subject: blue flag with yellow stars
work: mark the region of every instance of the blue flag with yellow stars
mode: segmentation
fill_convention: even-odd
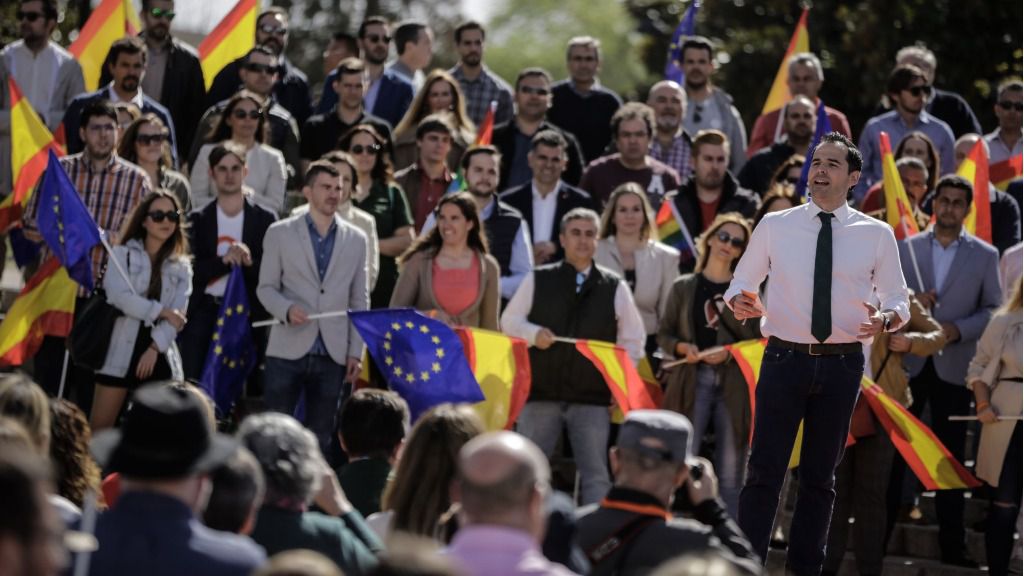
[[[407,401],[413,421],[430,408],[442,403],[476,403],[485,399],[465,356],[461,341],[452,329],[440,321],[427,317],[410,308],[349,311],[349,318],[366,343],[369,353],[386,379],[390,387]]]
[[[101,242],[99,230],[54,152],[50,149],[47,167],[41,179],[38,191],[39,197],[37,223],[39,231],[49,248],[67,270],[68,275],[80,285],[90,290],[94,288],[91,258],[92,248]]]
[[[232,266],[202,374],[199,386],[214,400],[218,418],[225,418],[230,412],[256,362],[256,351],[251,329],[250,309],[241,266]]]

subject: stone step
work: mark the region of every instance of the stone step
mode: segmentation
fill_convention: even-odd
[[[977,491],[968,492],[969,497],[965,498],[965,525],[969,528],[982,521],[987,517],[989,504],[987,500]],[[938,521],[935,509],[935,492],[924,492],[919,500],[919,507],[923,514],[921,521],[925,524],[937,524]]]
[[[976,576],[987,572],[947,565],[934,560],[892,555],[887,555],[884,561],[883,573],[887,576]],[[779,550],[770,550],[765,572],[765,576],[785,576],[785,551]],[[848,553],[845,557],[838,572],[839,576],[854,576],[858,574],[854,557],[852,553]]]

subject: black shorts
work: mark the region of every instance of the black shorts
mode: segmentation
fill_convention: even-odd
[[[170,367],[165,354],[159,352],[153,371],[147,379],[139,380],[136,376],[136,368],[139,360],[149,347],[152,342],[151,335],[151,329],[140,322],[139,329],[129,365],[129,369],[124,377],[119,377],[96,373],[95,378],[97,384],[112,387],[134,390],[146,382],[168,380],[172,376]]]

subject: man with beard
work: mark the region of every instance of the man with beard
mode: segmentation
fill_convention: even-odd
[[[989,160],[991,165],[1002,163],[1011,158],[1022,154],[1022,124],[1024,105],[1024,84],[1018,79],[1012,79],[1001,82],[997,88],[995,105],[993,109],[998,122],[997,129],[985,135],[985,139],[989,146],[990,155]]]
[[[760,205],[759,197],[751,191],[741,187],[727,167],[730,154],[730,143],[722,132],[715,130],[703,130],[694,136],[692,149],[693,177],[674,194],[664,200],[673,202],[676,210],[694,239],[709,226],[718,214],[736,211],[746,218],[752,218]],[[692,270],[695,263],[693,255],[684,254],[680,260],[680,269],[684,271]]]
[[[680,178],[674,169],[655,159],[649,153],[651,140],[654,134],[655,119],[653,110],[645,104],[632,102],[625,105],[612,117],[611,126],[618,152],[599,158],[588,165],[580,183],[580,188],[590,194],[596,206],[602,210],[613,190],[623,183],[635,182],[645,190],[654,211],[659,209],[666,194],[679,188]]]
[[[681,180],[689,180],[691,169],[691,153],[692,139],[682,126],[686,110],[686,93],[678,83],[670,80],[664,80],[655,84],[649,92],[647,104],[655,113],[655,136],[651,141],[650,155],[655,159],[675,169]]]
[[[723,132],[732,146],[729,169],[738,173],[746,159],[746,147],[747,137],[742,119],[738,111],[732,104],[732,97],[721,89],[711,83],[710,79],[715,70],[714,49],[709,39],[699,36],[688,37],[682,46],[682,69],[685,75],[685,88],[688,100],[685,128],[689,133],[694,134],[703,129],[714,129]]]
[[[771,178],[775,171],[781,164],[794,155],[805,157],[812,140],[816,124],[816,115],[813,101],[806,96],[798,95],[783,107],[783,114],[785,121],[783,136],[770,146],[760,150],[751,157],[737,175],[740,185],[753,191],[763,197],[771,185]]]
[[[553,124],[571,133],[579,139],[586,162],[590,162],[603,155],[613,136],[610,129],[611,118],[622,105],[621,98],[613,91],[601,85],[597,76],[601,68],[601,56],[600,41],[588,35],[569,39],[566,56],[569,78],[552,85],[553,100],[549,118]]]
[[[484,120],[492,101],[497,103],[494,120],[495,125],[505,124],[511,120],[513,113],[512,90],[504,80],[483,64],[483,57],[486,34],[484,27],[478,22],[470,21],[459,25],[454,32],[455,45],[460,58],[458,63],[448,71],[460,82],[465,99],[467,114],[474,123],[478,125]]]
[[[147,46],[139,37],[125,37],[117,40],[112,44],[105,61],[105,66],[112,79],[110,83],[97,91],[76,96],[69,106],[63,120],[68,154],[80,153],[84,148],[84,143],[80,135],[80,119],[83,109],[89,104],[98,100],[107,100],[113,103],[130,102],[139,108],[143,113],[155,113],[168,129],[173,159],[176,166],[178,161],[175,125],[169,111],[149,95],[145,94],[142,87],[147,59]]]
[[[276,101],[291,113],[299,126],[312,114],[311,97],[306,75],[289,61],[285,55],[289,34],[289,21],[287,12],[279,7],[270,7],[259,15],[256,22],[255,45],[267,47],[279,60],[279,73],[273,90]],[[207,105],[211,106],[228,99],[241,88],[240,69],[245,61],[243,57],[228,64],[215,76],[207,98]]]

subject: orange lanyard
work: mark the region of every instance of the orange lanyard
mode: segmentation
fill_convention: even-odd
[[[667,521],[672,520],[672,515],[662,507],[653,505],[644,505],[612,500],[605,498],[600,503],[601,507],[625,511],[648,516],[662,517]]]

